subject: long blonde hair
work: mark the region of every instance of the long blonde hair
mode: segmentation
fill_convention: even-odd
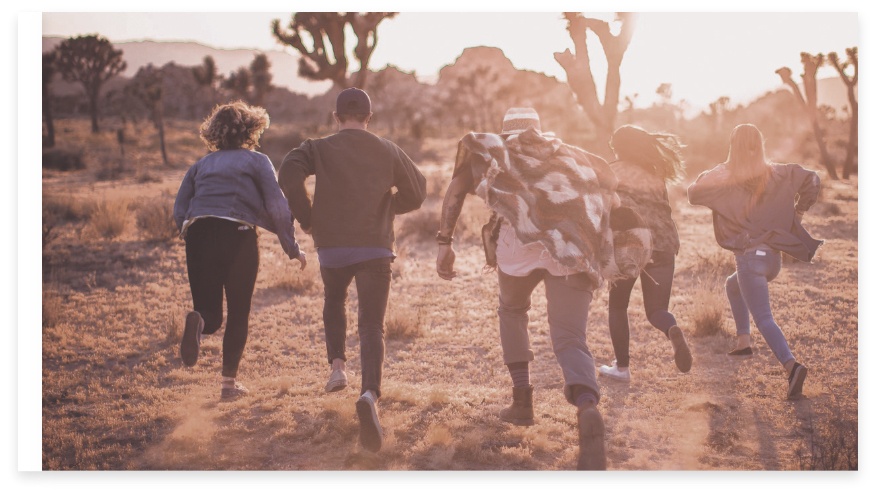
[[[750,206],[757,204],[761,199],[771,176],[772,169],[765,156],[764,147],[764,137],[757,127],[752,124],[740,124],[733,129],[730,138],[730,147],[727,159],[725,163],[735,184],[742,186],[751,196]]]

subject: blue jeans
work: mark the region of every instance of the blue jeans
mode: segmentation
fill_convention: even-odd
[[[582,386],[591,391],[598,400],[600,390],[596,380],[595,363],[586,341],[586,330],[589,308],[594,287],[586,274],[582,273],[565,277],[552,275],[543,269],[537,269],[525,276],[519,277],[506,274],[500,268],[498,272],[500,305],[498,311],[500,336],[505,364],[533,361],[534,357],[530,344],[528,326],[528,313],[531,303],[531,295],[537,285],[544,280],[547,304],[548,326],[554,353],[564,376],[564,395],[570,403],[575,404],[572,392],[572,386]]]
[[[750,334],[749,313],[753,318],[756,326],[779,361],[783,364],[794,358],[781,329],[776,323],[772,315],[769,298],[768,283],[779,274],[782,264],[780,252],[768,249],[752,249],[736,257],[737,271],[726,280],[726,290],[736,327],[737,335]]]

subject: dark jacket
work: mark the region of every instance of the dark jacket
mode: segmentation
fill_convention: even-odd
[[[631,162],[620,160],[610,164],[618,180],[617,193],[621,201],[621,206],[628,207],[640,215],[651,232],[653,250],[670,252],[674,254],[678,253],[680,244],[677,228],[672,218],[672,209],[670,205],[665,181],[655,173]]]
[[[771,177],[759,202],[749,209],[750,194],[740,185],[720,181],[716,183],[703,179],[712,174],[729,174],[723,164],[701,174],[687,190],[690,204],[709,207],[713,212],[713,224],[715,236],[719,245],[738,254],[755,247],[764,246],[787,253],[797,259],[810,262],[823,241],[812,238],[802,226],[794,211],[805,212],[816,202],[820,187],[820,180],[817,174],[796,164],[773,164]]]
[[[174,204],[173,215],[178,229],[182,229],[185,220],[203,216],[212,216],[234,218],[265,229],[276,234],[285,253],[291,258],[299,257],[299,247],[294,238],[293,220],[287,202],[279,188],[272,163],[266,155],[253,151],[239,149],[215,151],[203,157],[188,170],[182,181]]]
[[[285,156],[279,171],[279,183],[289,202],[289,207],[303,229],[311,229],[316,247],[383,247],[392,249],[394,240],[393,225],[394,216],[418,209],[424,201],[426,192],[426,179],[407,155],[396,145],[365,130],[347,129],[325,138],[307,140]],[[316,176],[312,206],[305,188],[304,181],[310,175]]]

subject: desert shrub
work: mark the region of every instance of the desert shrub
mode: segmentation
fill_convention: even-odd
[[[173,209],[172,200],[162,197],[150,201],[140,206],[137,212],[136,219],[136,224],[144,240],[154,241],[168,241],[174,239],[179,233],[173,218]]]
[[[808,445],[804,444],[797,448],[796,453],[800,470],[858,470],[858,431],[856,422],[845,420],[839,417],[830,418],[825,427],[813,429],[813,433]]]
[[[705,253],[696,253],[696,260],[693,265],[688,268],[694,275],[700,278],[706,278],[713,281],[721,281],[735,272],[735,259],[732,254],[724,250],[718,250]]]
[[[308,268],[301,270],[298,269],[298,263],[294,261],[289,261],[294,266],[291,268],[285,268],[274,287],[287,291],[297,295],[307,294],[317,290],[316,280],[317,276],[314,271]],[[312,267],[314,262],[310,261],[308,267]]]
[[[440,226],[440,214],[438,207],[434,206],[429,207],[425,207],[400,217],[398,226],[396,231],[399,239],[414,242],[423,242],[434,241],[434,238]]]
[[[48,214],[54,216],[61,222],[76,222],[88,219],[95,207],[94,203],[88,200],[84,200],[70,195],[68,196],[52,196],[44,198],[43,203],[43,210],[44,216]]]
[[[707,336],[714,336],[724,330],[724,314],[726,306],[726,300],[723,294],[715,290],[713,286],[700,283],[693,290],[692,304],[690,308],[690,317],[692,324],[691,335],[698,337]]]
[[[56,239],[59,233],[58,228],[62,225],[71,222],[75,222],[87,219],[90,215],[93,205],[89,202],[75,198],[73,195],[64,197],[48,197],[43,201],[42,224],[42,246],[45,248],[52,240]]]
[[[42,300],[42,324],[44,328],[51,328],[56,326],[61,320],[61,316],[63,308],[63,302],[61,296],[54,290],[48,290],[44,288]]]
[[[62,171],[81,170],[86,167],[82,157],[83,155],[82,151],[73,151],[54,148],[56,149],[43,150],[42,164],[42,168]]]
[[[384,327],[385,335],[387,339],[399,339],[419,337],[423,335],[423,324],[422,311],[407,306],[402,308],[396,307],[391,307],[385,320]]]
[[[136,181],[141,184],[148,183],[161,183],[161,178],[147,170],[143,169],[136,176]]]
[[[91,226],[102,238],[111,239],[117,237],[122,233],[127,225],[129,216],[128,209],[128,202],[126,199],[110,200],[104,200],[98,202],[91,216]]]

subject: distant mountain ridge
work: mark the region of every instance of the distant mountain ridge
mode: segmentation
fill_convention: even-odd
[[[184,66],[200,65],[206,55],[212,56],[216,63],[219,73],[225,76],[241,67],[249,65],[257,53],[265,53],[270,61],[274,85],[311,97],[322,95],[332,87],[331,83],[326,81],[316,82],[307,80],[297,75],[299,55],[278,50],[264,51],[253,49],[221,49],[195,42],[143,40],[135,41],[113,42],[114,46],[122,50],[124,59],[129,64],[121,76],[131,78],[139,68],[150,63],[159,67],[169,62]],[[416,75],[416,79],[421,83],[432,84],[443,74],[444,78],[463,69],[458,66],[489,65],[499,72],[507,75],[512,72],[539,74],[532,71],[517,69],[499,48],[481,46],[467,48],[453,61],[441,68],[438,75]],[[828,105],[840,111],[848,105],[845,86],[838,76],[818,79],[818,105]],[[66,38],[59,37],[42,37],[42,52],[52,50]],[[788,90],[787,86],[777,83],[773,90]],[[830,74],[834,69],[825,66],[820,74]],[[64,93],[66,88],[61,84],[59,92]]]
[[[243,66],[249,66],[256,54],[264,52],[270,62],[274,85],[287,88],[291,91],[311,96],[321,94],[331,87],[331,83],[310,81],[297,76],[298,56],[280,50],[264,51],[253,49],[220,49],[194,42],[170,42],[145,40],[141,41],[113,42],[114,47],[123,51],[123,57],[127,64],[127,68],[121,75],[128,78],[132,78],[139,68],[150,64],[160,67],[171,61],[183,66],[195,66],[201,64],[205,56],[212,56],[216,63],[219,73],[225,76]],[[51,51],[66,38],[55,37],[42,37],[42,52]]]

